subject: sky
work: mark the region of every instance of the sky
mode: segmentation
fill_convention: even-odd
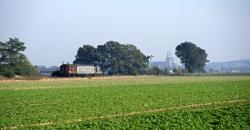
[[[164,60],[168,51],[174,56],[176,46],[182,42],[189,41],[206,50],[208,56],[208,60],[215,62],[220,61],[228,61],[242,59],[250,59],[250,0],[0,0],[0,41],[5,42],[11,37],[17,37],[21,41],[25,42],[27,48],[25,52],[26,55],[33,65],[44,65],[48,66],[55,65],[59,66],[63,62],[67,62],[71,63],[75,58],[78,48],[85,44],[89,44],[95,46],[106,43],[108,40],[117,41],[124,44],[128,43],[136,45],[145,55],[153,55],[153,61],[160,61]],[[176,56],[174,61],[179,62]]]

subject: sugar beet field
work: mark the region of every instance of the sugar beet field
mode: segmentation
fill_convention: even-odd
[[[87,79],[52,79],[33,81],[0,81],[0,129],[211,129],[250,129],[250,76],[193,76],[173,77],[142,76],[132,77],[103,77]]]

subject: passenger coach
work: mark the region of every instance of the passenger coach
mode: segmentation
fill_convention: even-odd
[[[87,76],[92,75],[90,76],[98,75],[102,75],[102,72],[99,66],[91,65],[83,65],[67,64],[62,64],[60,67],[60,71],[62,75],[62,76],[66,77],[73,76]]]

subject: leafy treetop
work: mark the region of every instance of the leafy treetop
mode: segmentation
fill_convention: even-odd
[[[176,56],[180,58],[181,63],[183,63],[190,74],[191,73],[196,72],[200,72],[204,71],[204,67],[206,63],[207,61],[208,63],[207,56],[208,56],[205,50],[198,47],[194,44],[191,42],[186,42],[182,43],[176,47],[176,53],[175,51]]]

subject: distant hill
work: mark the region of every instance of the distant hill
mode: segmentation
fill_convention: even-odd
[[[242,60],[231,61],[225,62],[214,62],[208,63],[205,67],[205,68],[208,72],[212,72],[229,73],[249,73],[250,71],[250,59],[244,59]]]
[[[207,63],[207,65],[205,67],[206,72],[215,73],[250,73],[250,59],[243,59],[241,60],[230,61],[224,62],[213,62]],[[168,66],[166,62],[167,61],[152,61],[154,62],[150,62],[149,65],[151,67],[156,66],[161,69],[163,70],[164,69]],[[171,66],[173,67],[179,66],[175,64]]]

